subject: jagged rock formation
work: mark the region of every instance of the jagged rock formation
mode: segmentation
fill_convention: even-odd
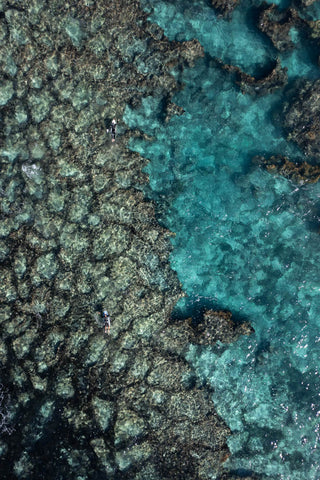
[[[275,174],[279,174],[293,181],[298,184],[315,183],[319,181],[320,177],[320,167],[316,165],[311,165],[306,162],[296,162],[290,161],[287,157],[279,155],[269,157],[268,159],[262,156],[257,156],[253,158],[253,162],[266,169],[270,173]]]

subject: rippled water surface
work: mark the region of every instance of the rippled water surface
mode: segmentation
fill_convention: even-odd
[[[319,440],[320,390],[319,372],[320,312],[319,242],[318,225],[320,185],[298,186],[281,177],[273,176],[252,165],[252,155],[282,153],[296,158],[302,155],[293,145],[288,143],[274,117],[283,99],[283,91],[259,99],[242,95],[229,76],[217,69],[211,57],[221,57],[223,61],[235,64],[252,74],[279,55],[254,26],[254,4],[249,2],[235,11],[230,22],[220,19],[205,3],[160,1],[143,2],[152,20],[157,22],[171,39],[199,38],[207,54],[193,68],[184,72],[181,80],[186,86],[173,100],[185,110],[184,116],[172,118],[166,125],[163,121],[162,103],[155,97],[145,98],[140,111],[126,109],[125,122],[155,137],[154,142],[134,141],[132,147],[151,160],[147,170],[150,175],[152,195],[162,206],[161,219],[176,234],[171,262],[189,296],[177,306],[177,315],[196,314],[203,307],[230,309],[236,318],[248,318],[256,331],[252,336],[242,338],[233,345],[201,349],[192,346],[187,357],[204,381],[213,384],[215,405],[234,433],[229,442],[232,454],[228,466],[242,472],[253,471],[275,478],[291,480],[320,478]],[[307,47],[298,36],[296,40],[297,49],[290,54],[283,54],[280,61],[288,67],[289,83],[297,77],[318,78],[320,72]],[[317,8],[313,6],[312,14],[317,16]],[[289,2],[277,2],[284,6]]]

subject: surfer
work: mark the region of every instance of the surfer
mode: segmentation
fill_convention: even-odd
[[[105,333],[110,334],[111,324],[111,319],[107,311],[103,311],[104,330]]]
[[[110,130],[111,133],[112,142],[115,142],[116,133],[117,125],[116,119],[113,119],[111,123],[111,125],[107,130],[108,134]]]

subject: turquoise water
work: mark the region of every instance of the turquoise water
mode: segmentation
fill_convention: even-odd
[[[186,86],[173,100],[185,110],[184,115],[164,123],[162,99],[154,97],[145,98],[139,111],[127,108],[124,119],[130,127],[137,127],[156,139],[151,142],[136,140],[130,146],[151,160],[147,170],[150,177],[150,196],[158,201],[160,219],[176,234],[171,262],[179,277],[188,296],[177,307],[176,316],[198,315],[204,307],[230,309],[236,319],[249,319],[256,332],[229,346],[220,344],[211,348],[191,347],[187,357],[203,380],[214,387],[213,399],[217,409],[233,431],[229,444],[232,454],[225,466],[240,472],[257,472],[272,478],[288,480],[315,480],[320,478],[320,460],[318,451],[320,434],[320,391],[319,368],[320,317],[319,232],[320,185],[298,186],[281,177],[271,175],[251,164],[252,155],[281,153],[297,158],[301,155],[294,145],[288,143],[273,117],[283,99],[282,91],[259,99],[242,95],[228,76],[217,69],[211,56],[217,56],[252,72],[269,63],[277,54],[263,35],[254,28],[252,4],[235,11],[231,22],[219,19],[205,3],[154,1],[152,10],[149,2],[143,1],[153,21],[157,21],[171,39],[199,38],[207,54],[194,68],[175,74]],[[296,35],[297,51],[282,56],[282,63],[288,66],[290,81],[297,77],[318,78],[319,71],[301,37]]]
[[[289,68],[289,78],[302,77],[317,78],[318,70],[315,65],[308,62],[310,58],[316,62],[317,58],[312,58],[313,50],[302,43],[300,36],[292,32],[292,41],[296,37],[296,42],[300,48],[288,54],[281,54],[273,48],[270,41],[257,29],[257,9],[261,2],[254,0],[242,2],[241,8],[235,8],[231,20],[226,20],[217,16],[214,10],[203,0],[199,2],[179,0],[173,3],[169,1],[157,0],[152,1],[142,0],[141,3],[150,14],[149,18],[160,25],[170,40],[188,40],[196,38],[200,41],[206,52],[215,57],[221,58],[224,62],[238,66],[250,74],[258,74],[279,56],[282,60],[282,65]],[[289,7],[290,2],[285,0],[279,0],[275,2],[270,1],[266,3],[275,3],[281,8]],[[310,15],[314,20],[318,12],[314,4],[308,11]]]

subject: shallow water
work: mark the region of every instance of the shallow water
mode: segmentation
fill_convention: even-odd
[[[69,2],[34,0],[23,2],[0,2],[0,141],[0,480],[101,479],[144,480],[172,478],[182,456],[172,448],[171,437],[185,449],[182,469],[192,466],[183,478],[192,480],[203,466],[190,458],[185,431],[171,434],[176,425],[185,421],[185,404],[192,405],[194,397],[205,411],[213,410],[204,392],[186,390],[179,379],[189,371],[188,365],[167,351],[166,330],[173,336],[173,329],[168,327],[168,316],[181,293],[179,283],[168,262],[169,233],[156,223],[153,205],[145,200],[141,189],[147,178],[141,171],[146,161],[126,148],[130,134],[120,120],[125,106],[157,91],[166,96],[175,83],[163,65],[168,56],[179,62],[185,46],[176,48],[160,35],[154,40],[158,29],[147,25],[137,3],[124,0],[113,2]],[[188,427],[188,435],[197,438],[197,449],[219,432],[222,451],[227,431],[221,421],[209,435],[203,435],[203,418]],[[108,132],[113,117],[119,119],[115,143]],[[104,331],[102,313],[106,308],[111,316],[111,330]],[[161,368],[169,372],[166,378],[159,374]],[[176,343],[176,349],[182,348],[182,339]]]
[[[150,176],[151,196],[160,202],[160,219],[176,233],[171,261],[189,297],[177,306],[176,316],[197,315],[203,307],[230,309],[235,318],[248,318],[256,332],[230,346],[219,345],[213,348],[191,347],[187,357],[203,380],[213,385],[215,405],[234,433],[229,442],[232,454],[227,466],[242,472],[257,472],[274,478],[315,480],[320,477],[319,441],[320,389],[319,372],[320,283],[318,269],[320,259],[318,234],[320,185],[298,186],[283,178],[271,175],[251,165],[252,156],[259,153],[273,154],[278,153],[301,157],[295,146],[288,143],[274,115],[283,100],[282,91],[259,99],[242,95],[232,82],[231,78],[217,69],[210,56],[219,57],[252,73],[268,64],[277,54],[263,35],[253,27],[255,1],[234,11],[231,23],[221,19],[205,3],[183,2],[151,2],[145,0],[143,4],[150,13],[150,19],[157,22],[171,39],[199,38],[207,55],[198,61],[194,69],[186,70],[180,79],[186,86],[173,100],[185,110],[184,115],[164,124],[161,99],[147,97],[138,112],[127,108],[125,116],[126,123],[156,137],[154,142],[133,141],[131,147],[151,160],[147,170]],[[282,64],[287,66],[290,81],[297,77],[317,78],[320,70],[312,60],[309,47],[298,34],[296,51],[282,55]]]

